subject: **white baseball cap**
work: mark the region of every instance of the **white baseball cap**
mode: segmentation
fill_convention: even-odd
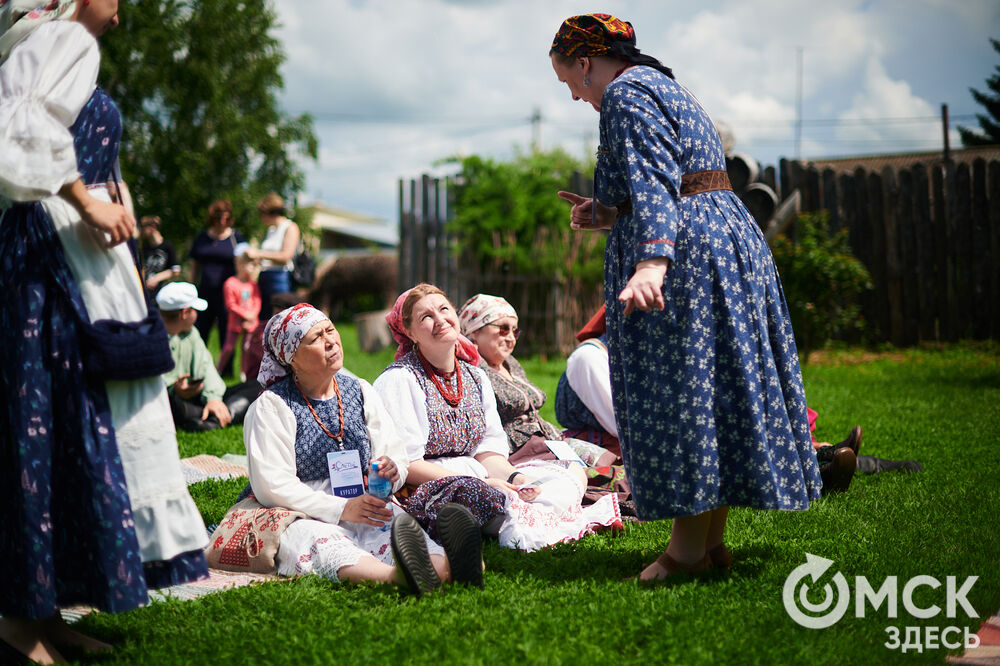
[[[156,303],[160,310],[167,311],[181,310],[189,307],[199,311],[204,311],[207,307],[207,301],[199,297],[196,286],[187,282],[172,282],[163,286],[156,296]]]

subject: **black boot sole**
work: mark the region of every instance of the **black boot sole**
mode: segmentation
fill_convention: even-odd
[[[437,530],[449,562],[453,582],[482,588],[484,587],[482,563],[482,532],[476,520],[468,508],[456,503],[448,503],[439,511],[437,519]]]
[[[426,546],[424,534],[416,520],[407,514],[400,514],[391,523],[390,542],[395,562],[402,570],[412,593],[418,596],[432,592],[441,586],[441,582],[431,562]]]

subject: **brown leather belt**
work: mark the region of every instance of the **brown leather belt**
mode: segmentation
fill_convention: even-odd
[[[706,170],[682,175],[680,196],[688,196],[714,190],[726,190],[733,191],[727,171],[721,170]],[[632,213],[631,199],[626,199],[614,205],[618,208],[618,217]]]
[[[681,196],[688,196],[714,190],[733,190],[726,170],[706,170],[682,175],[680,192]]]

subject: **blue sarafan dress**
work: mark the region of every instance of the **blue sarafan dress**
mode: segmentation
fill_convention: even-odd
[[[600,120],[600,147],[595,175],[596,195],[602,203],[632,210],[615,221],[605,249],[605,284],[608,343],[616,416],[626,469],[640,519],[657,519],[693,515],[724,506],[801,510],[820,495],[821,482],[811,442],[801,373],[786,303],[769,248],[755,221],[732,190],[712,190],[686,196],[681,195],[682,175],[726,169],[719,135],[707,113],[686,89],[654,68],[636,65],[618,76],[604,91]],[[625,315],[617,298],[640,261],[660,257],[672,259],[664,283],[665,310]]]
[[[108,319],[133,323],[147,315],[143,292],[128,247],[105,248],[102,240],[57,193],[61,186],[81,178],[94,196],[108,202],[107,182],[117,157],[122,122],[110,97],[94,86],[100,57],[93,37],[77,22],[51,21],[24,38],[0,65],[0,376],[0,567],[4,577],[0,615],[37,619],[53,616],[60,607],[80,603],[115,612],[132,609],[148,601],[147,587],[162,587],[206,576],[204,525],[184,483],[164,382],[159,376],[129,381],[105,381],[85,371],[81,333],[89,322]]]

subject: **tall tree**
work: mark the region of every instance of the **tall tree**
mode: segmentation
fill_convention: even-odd
[[[259,221],[253,212],[255,202],[267,191],[276,191],[292,201],[305,184],[300,159],[317,157],[317,142],[309,114],[291,118],[278,108],[276,94],[284,85],[278,69],[285,58],[280,43],[272,34],[277,20],[268,0],[136,0],[120,5],[120,27],[103,37],[101,83],[118,103],[123,116],[122,170],[136,204],[137,214],[159,214],[168,236],[183,242],[204,226],[208,203],[219,198],[231,198],[238,225],[246,231],[258,231]]]
[[[995,74],[985,81],[990,92],[982,92],[970,87],[973,98],[986,110],[986,114],[976,114],[981,131],[977,131],[964,127],[958,128],[964,146],[970,146],[1000,144],[1000,66],[997,65]],[[1000,41],[993,39],[989,39],[996,53],[1000,53]]]

